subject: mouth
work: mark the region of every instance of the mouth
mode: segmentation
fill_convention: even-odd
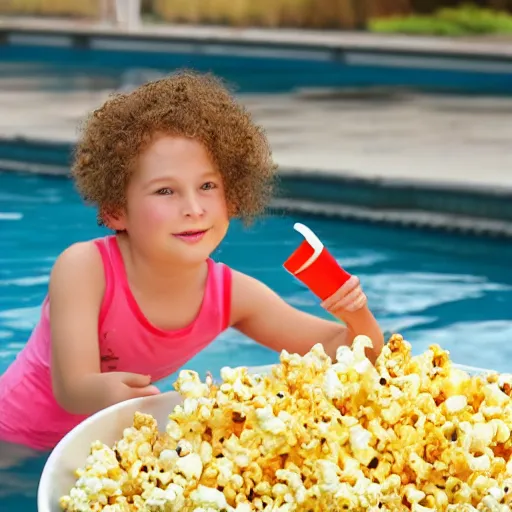
[[[175,236],[194,236],[196,235],[205,233],[207,230],[205,229],[203,230],[193,230],[185,231],[178,233],[175,234]]]
[[[208,230],[209,229],[204,229],[206,230],[189,230],[174,234],[174,237],[178,238],[182,240],[190,243],[197,242],[201,240]]]

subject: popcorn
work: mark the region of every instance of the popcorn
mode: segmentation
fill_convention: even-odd
[[[303,357],[283,351],[279,362],[268,376],[250,375],[246,368],[222,368],[220,385],[209,376],[202,383],[197,373],[187,370],[181,371],[175,386],[184,399],[171,413],[162,433],[153,417],[136,412],[132,426],[124,430],[122,438],[112,448],[95,441],[83,468],[76,470],[76,485],[60,501],[62,509],[71,512],[99,511],[108,512],[253,512],[319,512],[324,510],[445,512],[512,511],[512,375],[471,376],[451,366],[448,353],[435,344],[419,356],[411,356],[411,346],[399,335],[392,336],[373,367],[364,352],[372,344],[366,336],[355,337],[352,347],[340,347],[333,363],[318,343]]]
[[[455,414],[462,411],[467,405],[467,398],[463,395],[455,395],[457,396],[452,396],[446,399],[445,403],[444,401],[445,408],[448,414]]]

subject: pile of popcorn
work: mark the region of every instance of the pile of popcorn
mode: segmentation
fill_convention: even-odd
[[[270,375],[250,375],[245,368],[222,368],[222,383],[217,384],[208,376],[203,383],[195,372],[182,370],[175,386],[185,400],[170,414],[165,433],[159,433],[154,417],[137,413],[132,425],[112,448],[95,441],[84,468],[77,470],[77,480],[69,495],[61,498],[61,507],[68,512],[89,511],[117,512],[140,511],[248,512],[337,511],[457,511],[510,511],[512,506],[512,399],[512,375],[471,376],[453,366],[446,351],[435,345],[419,356],[411,356],[410,346],[400,335],[393,335],[373,366],[364,354],[372,342],[365,336],[358,336],[351,347],[340,347],[334,364],[319,344],[303,357],[284,351]]]

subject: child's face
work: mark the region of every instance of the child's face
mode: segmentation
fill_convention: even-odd
[[[137,167],[128,185],[126,210],[121,220],[133,243],[146,253],[154,257],[178,259],[184,263],[194,263],[202,261],[208,257],[223,239],[228,229],[229,219],[222,178],[216,169],[205,147],[197,140],[167,135],[160,135],[154,139],[152,143],[140,156]]]

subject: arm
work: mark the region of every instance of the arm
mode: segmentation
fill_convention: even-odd
[[[335,361],[336,349],[341,345],[350,345],[357,334],[366,334],[373,339],[374,348],[368,355],[374,361],[382,346],[382,335],[375,319],[369,311],[357,311],[347,315],[348,327],[336,322],[323,319],[296,309],[287,303],[274,292],[262,283],[246,275],[233,271],[233,302],[232,323],[233,327],[263,345],[277,351],[285,350],[303,355],[309,351],[315,343],[322,343],[327,354]]]
[[[384,344],[384,339],[383,334],[377,321],[368,307],[366,295],[362,291],[359,280],[356,276],[352,276],[345,284],[330,297],[322,303],[322,307],[324,308],[347,325],[350,340],[352,340],[358,335],[367,335],[372,341],[373,345],[373,349],[367,349],[366,354],[373,364],[381,351]]]
[[[73,245],[62,253],[57,260],[51,272],[49,289],[51,337],[51,369],[53,392],[58,403],[71,414],[91,414],[115,403],[134,397],[154,394],[153,386],[148,386],[150,378],[146,376],[119,372],[101,373],[98,334],[98,318],[105,285],[101,257],[96,247],[90,241]]]

